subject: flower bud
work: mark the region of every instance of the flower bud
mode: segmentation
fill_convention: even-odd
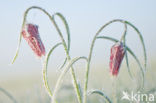
[[[125,50],[124,46],[122,42],[117,42],[116,44],[112,46],[111,50],[110,61],[110,65],[109,63],[110,67],[110,71],[113,76],[117,76],[118,74],[121,63],[125,54]]]
[[[38,26],[30,23],[28,24],[26,24],[23,29],[22,31],[22,35],[25,40],[26,40],[28,44],[34,52],[38,57],[43,57],[41,56],[45,55],[45,48],[41,40],[38,30]]]

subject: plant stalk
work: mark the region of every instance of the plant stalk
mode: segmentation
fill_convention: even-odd
[[[69,55],[67,46],[62,34],[60,30],[52,16],[45,10],[40,7],[35,6],[31,6],[33,7],[28,8],[24,14],[24,18],[22,27],[25,25],[26,19],[28,12],[32,9],[37,9],[41,11],[47,15],[52,23],[53,23],[60,37],[65,50],[68,62],[70,60],[71,60],[70,56]],[[73,81],[73,85],[74,85],[77,95],[79,103],[83,103],[82,102],[79,89],[78,86],[78,85],[75,74],[73,67],[71,67],[71,73]],[[50,96],[52,96],[52,94],[50,90],[46,90],[49,92]],[[21,38],[21,33],[20,36]],[[45,82],[44,84],[46,85]]]

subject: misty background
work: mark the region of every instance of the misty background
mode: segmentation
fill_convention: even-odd
[[[59,0],[55,1],[51,0],[12,0],[14,1],[6,0],[1,0],[0,3],[0,66],[0,81],[3,81],[4,77],[6,79],[10,77],[16,76],[21,77],[19,76],[38,74],[38,72],[41,76],[41,72],[42,66],[40,60],[36,58],[32,51],[23,38],[22,43],[20,49],[19,54],[17,59],[13,65],[10,64],[15,54],[16,49],[21,28],[23,17],[25,10],[31,6],[39,6],[46,10],[52,15],[56,12],[62,13],[65,17],[69,25],[71,34],[71,45],[70,54],[72,57],[83,56],[88,56],[90,45],[93,38],[95,34],[101,26],[111,20],[116,19],[123,19],[129,21],[133,24],[140,30],[143,35],[148,57],[148,67],[150,68],[152,64],[150,63],[155,61],[155,56],[156,48],[155,44],[156,32],[156,1],[154,0],[117,0],[81,0],[77,1],[69,0]],[[28,15],[28,22],[33,23],[39,25],[39,30],[41,38],[46,48],[47,53],[50,48],[60,41],[60,39],[53,25],[50,21],[48,17],[43,13],[38,10],[31,10]],[[95,45],[93,57],[92,62],[92,66],[95,68],[99,68],[95,65],[100,65],[105,69],[109,69],[109,62],[110,48],[114,43],[104,40],[97,40]],[[137,34],[132,28],[128,26],[127,44],[136,54],[143,63],[143,54],[142,47]],[[62,47],[58,47],[54,52],[49,62],[49,70],[55,70],[62,64],[65,57],[64,52]],[[124,26],[120,23],[113,23],[104,30],[102,32],[100,35],[104,35],[113,37],[119,40],[124,30]],[[61,29],[66,40],[66,34],[64,26],[59,18],[55,18]],[[78,66],[84,67],[84,63],[79,61]],[[130,61],[134,59],[129,56]]]

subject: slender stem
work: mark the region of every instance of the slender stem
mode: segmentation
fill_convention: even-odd
[[[82,103],[82,98],[81,98],[81,94],[80,93],[79,87],[77,81],[75,73],[74,68],[71,66],[71,71],[70,72],[71,72],[71,75],[73,80],[73,84],[75,88],[75,90],[77,94],[78,101],[79,103]],[[68,49],[66,45],[64,45],[65,50],[67,58],[68,61],[71,60],[71,58],[69,54]],[[54,24],[58,29],[56,30],[60,31],[54,19]],[[65,44],[65,40],[63,39],[63,36],[60,36],[62,39],[63,44]],[[62,35],[62,34],[59,34]],[[61,32],[60,32],[61,33]]]
[[[46,57],[45,62],[44,60],[43,71],[43,81],[46,89],[50,97],[52,97],[53,96],[48,83],[47,70],[47,69],[49,58],[51,54],[54,50],[55,48],[62,44],[63,43],[58,43],[54,46],[53,47],[49,52]]]
[[[88,91],[88,96],[90,96],[92,94],[97,94],[103,97],[106,101],[106,103],[112,103],[111,99],[106,95],[105,94],[105,93],[100,90],[93,90],[89,92]]]
[[[68,51],[69,53],[70,47],[70,43],[71,45],[70,40],[71,40],[70,35],[70,30],[67,22],[65,18],[61,13],[57,12],[58,13],[53,14],[53,19],[55,19],[55,16],[61,17],[60,18],[63,22],[65,26],[67,35],[67,39]]]
[[[36,6],[31,6],[33,7],[28,8],[25,13],[24,16],[23,26],[25,23],[28,12],[32,9],[39,9],[40,10],[48,16],[51,21],[54,25],[60,37],[65,50],[67,57],[68,62],[70,59],[71,59],[68,52],[68,48],[62,34],[60,30],[53,17],[45,10],[41,8]],[[73,82],[77,95],[79,103],[83,103],[82,102],[79,89],[78,86],[78,85],[75,74],[73,67],[71,67],[71,72],[73,80]]]
[[[17,103],[16,99],[8,92],[4,89],[2,88],[0,88],[0,92],[1,91],[10,98],[13,102],[13,103]]]
[[[124,32],[120,40],[121,43],[123,41],[124,46],[125,50],[125,58],[128,71],[129,74],[132,79],[133,79],[133,77],[130,70],[128,59],[128,57],[126,45],[126,41],[127,29],[127,25],[125,21],[123,21],[125,30],[124,31]]]
[[[125,39],[127,38],[125,38],[127,34],[127,23],[126,25],[125,21],[121,22],[124,23],[124,29],[125,27],[124,32],[120,40],[120,43],[123,39],[124,45],[126,40]]]
[[[132,27],[137,33],[141,42],[144,54],[144,65],[146,71],[147,63],[147,57],[145,45],[143,37],[141,33],[134,25],[127,21],[125,21],[125,23]]]
[[[101,27],[95,35],[92,41],[89,54],[88,58],[88,62],[86,70],[85,79],[84,89],[84,93],[83,97],[84,95],[83,103],[87,103],[87,94],[88,84],[88,80],[89,76],[90,66],[92,55],[94,45],[97,37],[104,28],[110,24],[114,22],[122,22],[122,23],[125,21],[118,19],[114,19],[116,20],[113,20],[107,23]]]
[[[116,93],[117,95],[116,91],[117,89],[116,88],[117,84],[116,86],[117,78],[113,76],[112,78],[112,82],[113,94],[112,93],[113,99],[113,103],[117,103],[117,98]]]
[[[55,100],[56,96],[56,92],[57,92],[61,83],[62,82],[65,75],[69,68],[76,62],[81,59],[83,59],[87,61],[88,61],[86,57],[78,57],[73,59],[72,59],[62,72],[58,79],[53,93],[54,93],[53,98],[52,99],[52,103],[55,103],[53,100]],[[80,96],[79,98],[81,98]]]

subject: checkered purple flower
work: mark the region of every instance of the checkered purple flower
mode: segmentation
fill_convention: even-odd
[[[26,24],[23,29],[22,31],[22,35],[23,37],[28,43],[31,48],[38,57],[41,57],[45,55],[45,48],[41,40],[38,30],[38,26],[34,24],[28,23],[30,24]]]
[[[117,42],[116,44],[112,46],[111,50],[110,63],[110,71],[113,76],[117,76],[118,74],[121,63],[125,54],[125,49],[122,42]]]

